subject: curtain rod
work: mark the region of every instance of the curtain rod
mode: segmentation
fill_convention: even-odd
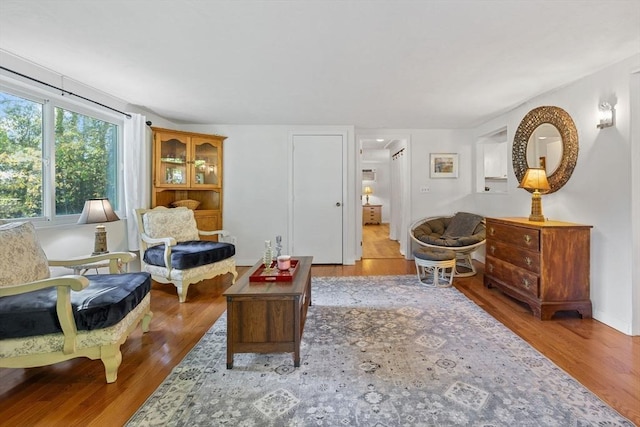
[[[0,66],[0,69],[10,72],[19,76],[38,83],[60,91],[66,94],[71,95],[100,106],[116,112],[121,114],[129,118],[133,117],[127,113],[108,106],[99,102],[93,100],[61,88],[55,86],[40,80],[34,78],[13,70],[7,68],[3,66]]]

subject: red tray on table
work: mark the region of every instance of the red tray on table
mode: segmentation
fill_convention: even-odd
[[[250,275],[249,280],[251,282],[291,282],[297,271],[298,264],[298,260],[291,259],[291,267],[287,270],[279,270],[277,267],[277,262],[275,261],[271,264],[271,268],[267,271],[264,265],[260,265],[256,271]]]

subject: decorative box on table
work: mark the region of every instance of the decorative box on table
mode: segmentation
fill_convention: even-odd
[[[263,264],[249,277],[250,282],[291,282],[296,274],[298,265],[298,260],[292,259],[291,262],[291,267],[287,270],[278,270],[276,261],[272,262],[270,270],[267,270]]]

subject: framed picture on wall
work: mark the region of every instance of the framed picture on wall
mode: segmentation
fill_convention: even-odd
[[[430,153],[430,178],[457,178],[459,169],[458,162],[458,153]]]

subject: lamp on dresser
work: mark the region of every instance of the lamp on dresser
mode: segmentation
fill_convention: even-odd
[[[369,186],[365,186],[364,191],[364,193],[366,197],[366,205],[369,205],[369,197],[373,192],[372,188]]]
[[[529,190],[533,190],[532,197],[530,221],[545,221],[542,211],[541,193],[540,190],[549,192],[550,188],[544,168],[529,168],[526,172],[518,188],[523,188]]]

